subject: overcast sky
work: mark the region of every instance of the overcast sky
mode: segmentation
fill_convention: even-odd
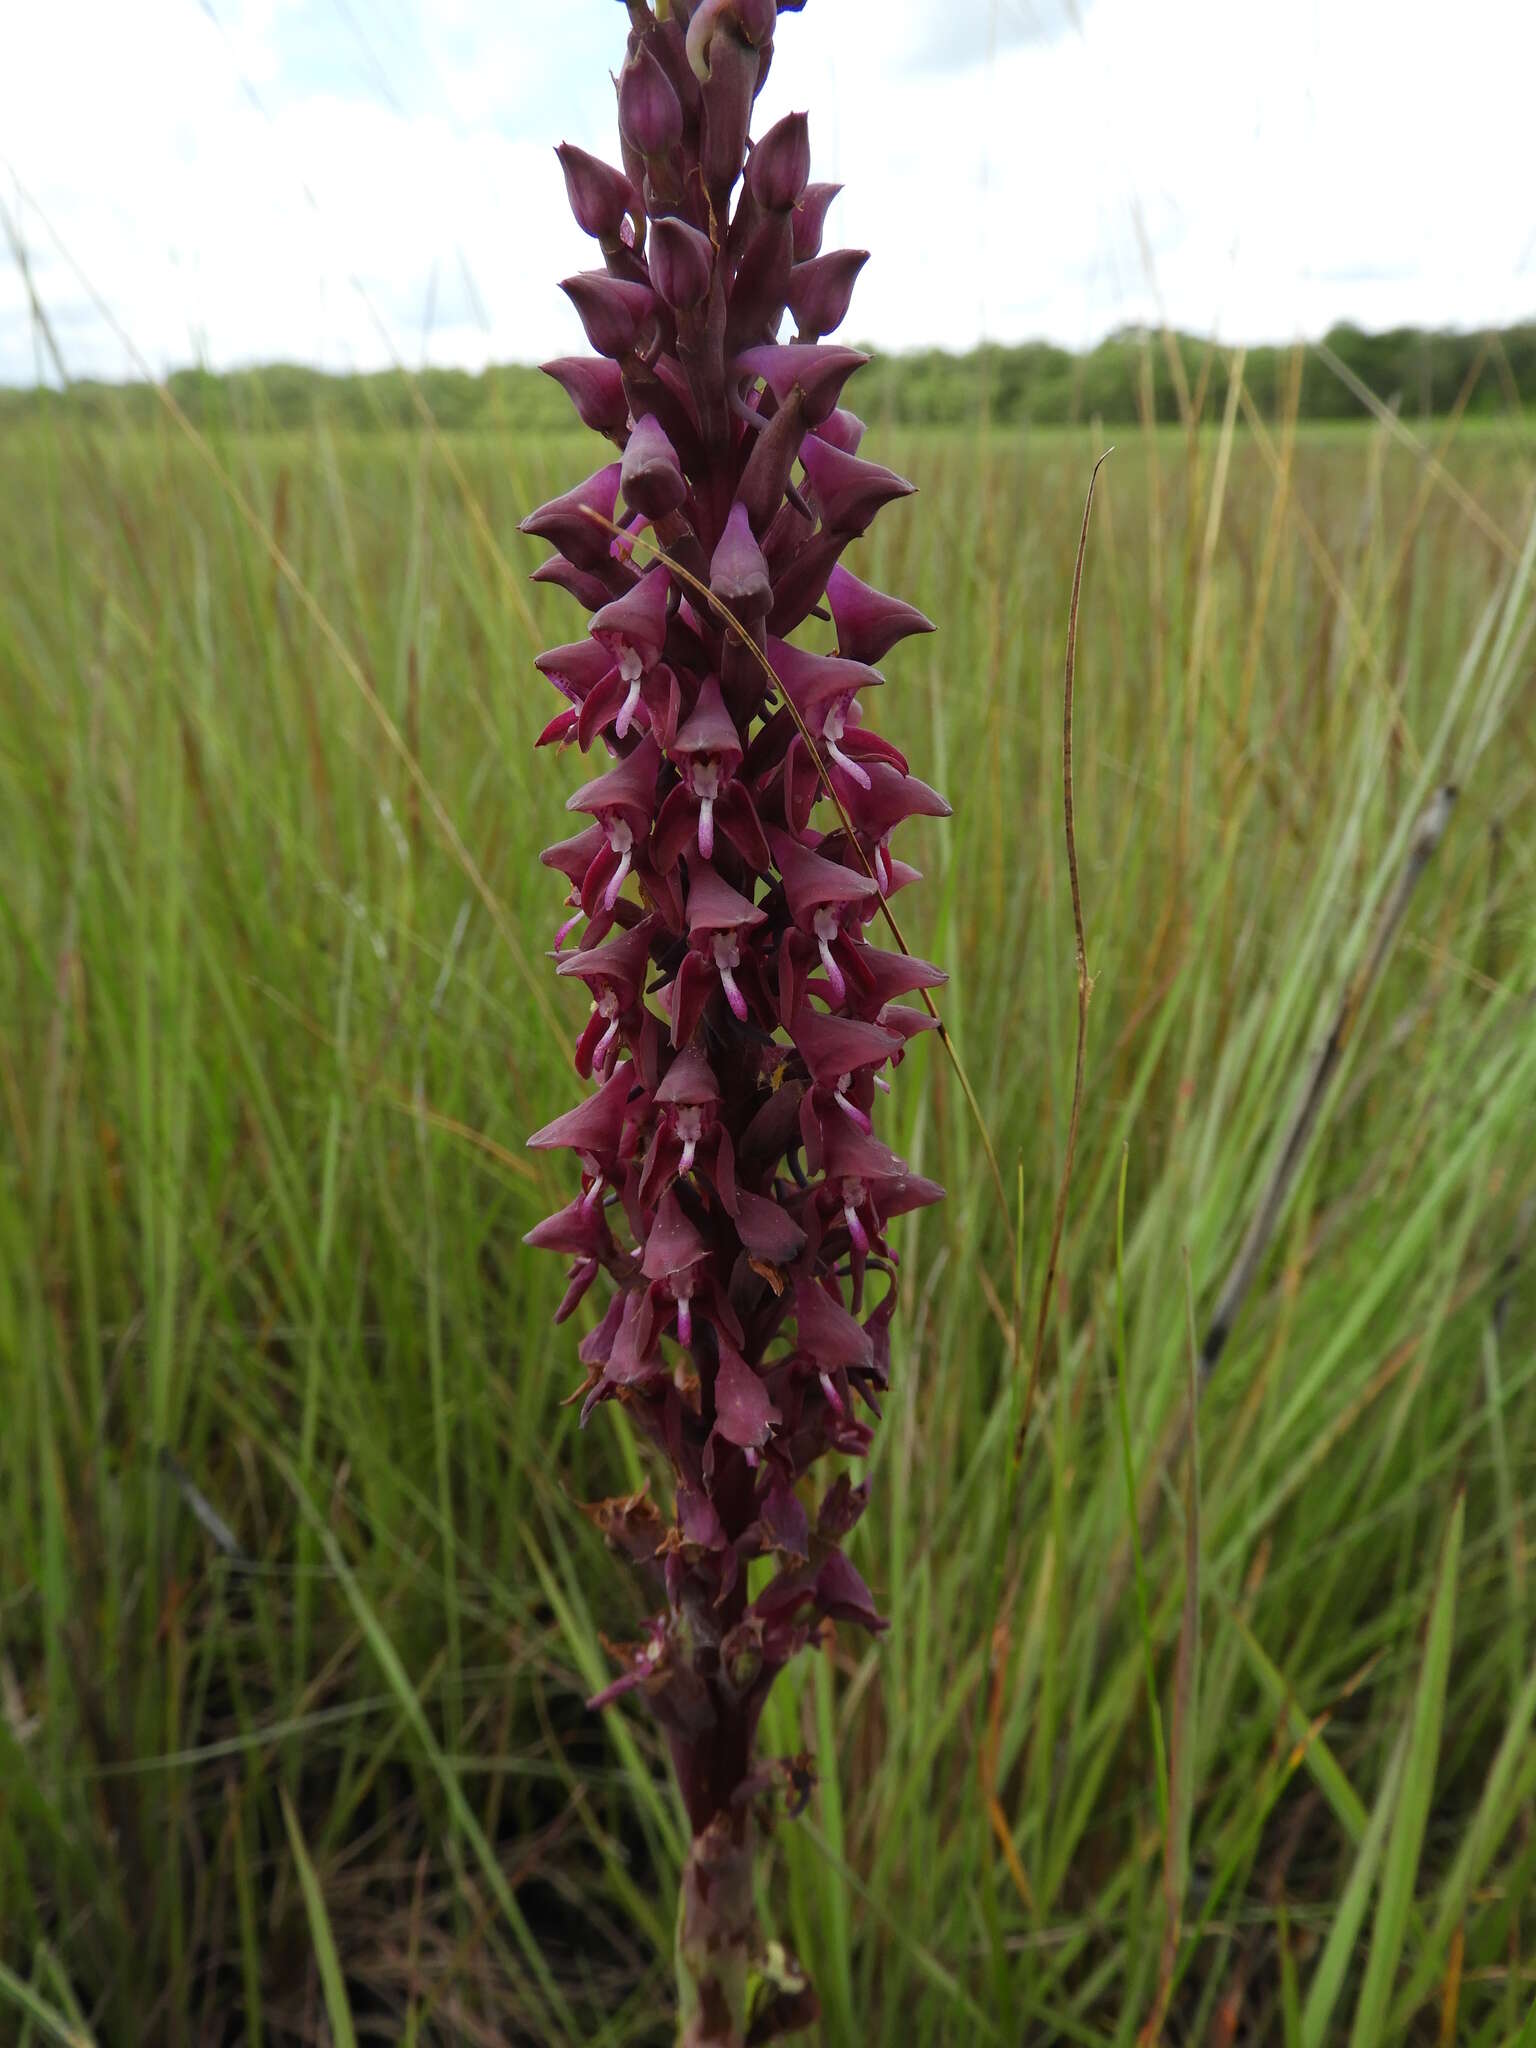
[[[761,118],[808,107],[818,176],[845,180],[828,239],[872,249],[846,334],[892,348],[1043,336],[1080,346],[1127,322],[1159,317],[1233,341],[1316,336],[1338,319],[1480,326],[1536,313],[1536,206],[1530,95],[1536,72],[1536,0],[1290,0],[811,0],[784,24]],[[593,260],[565,211],[552,144],[564,137],[612,154],[612,84],[626,22],[608,0],[12,0],[0,29],[0,200],[23,241],[70,374],[131,375],[133,365],[50,241],[44,215],[157,373],[199,357],[218,366],[280,358],[345,367],[543,358],[581,345],[556,278]],[[0,246],[0,382],[30,382],[38,362],[22,279]]]

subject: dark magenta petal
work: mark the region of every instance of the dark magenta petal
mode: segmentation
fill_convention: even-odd
[[[813,714],[818,717],[828,702],[850,697],[861,689],[882,686],[884,679],[873,667],[839,657],[812,654],[776,638],[770,638],[767,649],[769,660],[800,711],[814,727]]]
[[[690,935],[741,930],[766,923],[767,914],[725,883],[713,869],[701,862],[694,862],[687,900],[687,912]]]
[[[715,1377],[715,1428],[729,1442],[743,1448],[760,1448],[768,1442],[772,1427],[780,1418],[770,1399],[764,1382],[738,1352],[722,1342],[720,1346],[720,1360]]]
[[[702,1234],[686,1214],[673,1187],[664,1195],[656,1213],[645,1249],[641,1270],[647,1279],[657,1281],[685,1272],[709,1255],[709,1247]]]
[[[758,1522],[765,1546],[792,1560],[805,1563],[809,1556],[809,1524],[805,1509],[794,1490],[781,1473],[770,1472],[767,1485],[759,1501]]]
[[[802,340],[813,341],[836,330],[847,316],[857,278],[869,257],[869,251],[843,250],[819,256],[792,268],[787,302]]]
[[[707,1549],[723,1549],[728,1541],[718,1511],[709,1497],[684,1484],[677,1489],[676,1503],[679,1523],[685,1540]]]
[[[596,1094],[532,1134],[526,1142],[530,1149],[568,1149],[591,1154],[599,1159],[613,1159],[617,1154],[627,1108],[637,1078],[632,1065],[622,1064]]]
[[[843,407],[832,413],[816,430],[819,439],[847,454],[856,454],[865,434],[865,423],[854,413]]]
[[[621,489],[627,507],[652,519],[660,519],[682,506],[688,492],[675,449],[653,415],[647,414],[638,421],[625,449],[621,467]]]
[[[565,644],[535,657],[535,665],[570,701],[579,702],[604,679],[614,665],[611,652],[589,637],[583,641]]]
[[[775,0],[699,0],[690,19],[686,43],[687,59],[695,75],[702,83],[710,77],[715,54],[715,41],[722,34],[737,39],[755,49],[771,41],[776,19]]]
[[[692,70],[702,85],[702,128],[699,163],[706,191],[717,214],[724,213],[733,185],[741,173],[752,103],[761,80],[762,60],[752,41],[742,33],[736,17],[739,0],[701,0],[689,23],[686,50]]]
[[[703,1054],[690,1045],[679,1052],[655,1093],[656,1104],[663,1106],[711,1106],[722,1100],[719,1083]]]
[[[855,349],[807,342],[786,344],[770,343],[744,350],[735,360],[732,373],[763,381],[781,405],[796,386],[805,394],[805,420],[812,427],[828,418],[837,406],[838,398],[849,377],[870,360],[867,355]]]
[[[541,366],[543,372],[559,384],[569,397],[582,424],[597,432],[613,437],[623,434],[628,421],[629,409],[621,372],[617,364],[605,358],[568,357],[547,362]]]
[[[606,836],[600,824],[595,823],[572,837],[544,849],[540,855],[541,863],[565,874],[574,883],[579,883],[595,857],[606,845]]]
[[[866,760],[867,789],[850,788],[846,801],[856,827],[877,838],[885,838],[896,826],[912,816],[947,817],[952,814],[950,805],[940,794],[918,778],[899,772],[894,766],[877,758]],[[876,737],[858,729],[849,735],[849,752],[859,754],[857,739]]]
[[[853,1622],[877,1634],[889,1625],[878,1612],[870,1591],[859,1573],[841,1550],[834,1550],[821,1566],[816,1583],[816,1601],[822,1612],[832,1619]]]
[[[590,1203],[583,1197],[579,1197],[533,1227],[521,1240],[528,1246],[583,1257],[595,1257],[613,1251],[613,1241],[600,1203]]]
[[[879,1019],[883,1027],[899,1035],[904,1043],[926,1032],[938,1029],[938,1019],[924,1011],[916,1011],[893,1001],[884,1006],[879,1013]]]
[[[784,212],[794,207],[805,189],[809,177],[811,160],[807,115],[791,112],[765,132],[754,146],[748,163],[747,186],[757,204],[768,212]]]
[[[565,745],[579,729],[577,713],[568,707],[550,720],[541,730],[534,743],[536,749],[554,745]]]
[[[710,564],[710,591],[743,622],[751,622],[765,614],[772,602],[772,585],[767,564],[754,535],[746,506],[738,500],[733,504]]]
[[[717,824],[748,864],[761,874],[771,867],[771,852],[750,794],[740,782],[732,782],[726,786],[716,807]]]
[[[601,608],[591,620],[590,632],[617,659],[625,648],[634,649],[644,667],[649,668],[659,660],[666,636],[668,591],[671,583],[666,569],[659,565],[646,572],[624,595]]]
[[[570,1269],[567,1287],[552,1319],[557,1326],[567,1321],[584,1298],[602,1268],[597,1258],[585,1258],[576,1262]]]
[[[903,1174],[881,1184],[879,1199],[882,1211],[888,1218],[945,1200],[945,1190],[938,1183],[919,1175]]]
[[[556,148],[572,211],[582,231],[604,242],[618,242],[625,216],[641,214],[640,197],[625,174],[568,142]]]
[[[822,1014],[807,1007],[797,1012],[788,1029],[816,1085],[834,1086],[842,1076],[884,1064],[901,1045],[895,1034],[869,1023],[842,1016]]]
[[[798,263],[811,260],[819,253],[827,209],[843,187],[837,183],[812,183],[807,186],[794,208],[792,215],[795,259]]]
[[[764,536],[778,515],[797,458],[806,440],[805,397],[797,388],[757,439],[735,493],[747,514],[753,533]]]
[[[840,563],[833,569],[827,581],[826,594],[838,636],[839,651],[850,659],[874,663],[907,636],[935,631],[933,623],[916,608],[861,581]]]
[[[872,1183],[909,1177],[906,1165],[891,1149],[871,1135],[860,1131],[846,1119],[841,1119],[827,1128],[825,1143],[825,1170],[830,1179],[850,1178]]]
[[[591,346],[603,357],[621,358],[631,353],[654,312],[654,297],[648,286],[601,272],[582,272],[561,282],[561,288],[575,307]]]
[[[652,283],[659,297],[674,310],[686,311],[700,304],[709,293],[715,255],[708,236],[681,219],[668,216],[654,222],[649,239],[648,258]]]
[[[558,975],[585,980],[595,988],[606,982],[624,993],[627,1003],[639,998],[649,968],[651,939],[656,929],[655,918],[645,918],[629,930],[603,944],[581,949],[561,960],[556,969]]]
[[[630,819],[636,838],[640,838],[652,812],[657,777],[661,766],[661,755],[655,741],[647,737],[616,767],[579,788],[567,801],[566,809],[592,812],[600,818],[609,813],[624,815]]]
[[[884,894],[888,897],[894,895],[898,890],[923,879],[922,871],[900,859],[887,857],[885,864],[886,877]]]
[[[798,1348],[821,1370],[831,1371],[849,1367],[869,1367],[872,1363],[871,1340],[859,1322],[817,1282],[797,1281],[795,1292],[795,1310]]]
[[[855,537],[865,531],[883,505],[913,493],[916,487],[887,468],[841,452],[815,436],[808,436],[802,447],[801,457],[823,526]]]
[[[799,1256],[806,1242],[805,1233],[778,1201],[743,1190],[739,1194],[739,1231],[743,1245],[754,1258],[777,1267],[788,1267]]]
[[[651,1377],[662,1363],[657,1347],[657,1324],[648,1289],[636,1288],[623,1295],[624,1309],[605,1367],[605,1379],[621,1385],[635,1385]]]
[[[586,610],[596,610],[616,594],[615,585],[628,579],[617,575],[617,566],[609,559],[600,570],[579,568],[557,553],[533,571],[531,581],[549,585],[568,591]]]
[[[578,569],[589,569],[608,564],[610,535],[605,527],[587,515],[592,510],[609,520],[612,516],[620,482],[620,464],[613,463],[598,471],[571,490],[541,506],[523,519],[518,530],[551,543]]]
[[[846,1473],[840,1473],[822,1500],[817,1517],[818,1535],[831,1542],[840,1542],[856,1526],[867,1505],[869,1493],[868,1480],[854,1486]]]
[[[683,138],[683,111],[676,90],[646,41],[633,50],[623,66],[618,89],[618,113],[621,132],[631,147],[647,158],[664,158]]]
[[[704,679],[693,711],[677,733],[669,752],[674,756],[698,756],[721,760],[732,766],[740,761],[742,752],[739,732],[725,707],[718,680],[712,673]]]
[[[597,736],[613,725],[627,697],[627,686],[621,681],[617,668],[611,665],[603,680],[588,693],[582,703],[577,724],[577,739],[583,751],[587,750]]]
[[[878,893],[873,880],[823,858],[789,838],[787,834],[770,828],[768,836],[785,888],[787,901],[796,922],[808,928],[817,910],[828,906],[834,908],[858,902]]]

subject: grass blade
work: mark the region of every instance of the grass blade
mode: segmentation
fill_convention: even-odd
[[[1449,1525],[1431,1611],[1422,1670],[1412,1712],[1404,1784],[1391,1830],[1370,1950],[1351,2037],[1351,2048],[1368,2048],[1385,2039],[1388,2007],[1405,1937],[1433,1790],[1453,1638],[1458,1570],[1464,1522],[1465,1497],[1458,1495]]]
[[[356,2036],[337,1949],[317,1872],[308,1852],[301,1828],[285,1787],[279,1793],[284,1822],[299,1878],[327,2012],[335,2048],[356,2048]]]
[[[1165,1928],[1156,2004],[1139,2040],[1148,2048],[1160,2039],[1175,1976],[1189,1868],[1191,1830],[1196,1791],[1194,1766],[1197,1740],[1200,1645],[1200,1488],[1198,1422],[1199,1380],[1192,1279],[1187,1251],[1185,1257],[1185,1290],[1188,1348],[1187,1385],[1187,1470],[1185,1512],[1184,1588],[1170,1729],[1170,1790],[1164,1857]]]
[[[1400,1738],[1389,1760],[1377,1798],[1330,1926],[1328,1937],[1311,1980],[1302,2014],[1301,2048],[1324,2048],[1374,1887],[1388,1833],[1397,1806],[1406,1754],[1406,1738]]]
[[[42,2028],[49,2040],[62,2044],[64,2048],[96,2048],[95,2036],[72,2022],[41,1998],[35,1990],[0,1962],[0,2000],[7,2000],[21,2011],[33,2025]]]

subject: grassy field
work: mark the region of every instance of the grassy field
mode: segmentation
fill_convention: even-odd
[[[1518,422],[1463,434],[1434,463],[1391,427],[1291,432],[1251,421],[1217,376],[1209,428],[1130,435],[1100,477],[1078,666],[1077,834],[1093,987],[1080,1144],[1024,1466],[1010,1458],[1066,1146],[1077,998],[1060,790],[1061,667],[1072,560],[1096,438],[875,434],[869,448],[921,485],[855,564],[942,624],[890,658],[882,722],[957,811],[909,835],[928,882],[898,903],[913,947],[951,969],[945,1007],[1010,1187],[1004,1209],[955,1078],[929,1040],[902,1067],[885,1134],[952,1197],[907,1223],[896,1381],[854,1554],[893,1623],[874,1648],[850,1636],[780,1681],[766,1739],[818,1757],[810,1809],[779,1830],[764,1909],[819,1981],[828,2044],[1131,2043],[1166,2002],[1170,2042],[1530,2042],[1536,1987],[1536,1339],[1536,701],[1529,532],[1536,438]],[[644,1595],[578,1510],[646,1472],[614,1409],[577,1431],[573,1333],[550,1330],[560,1265],[518,1244],[562,1184],[522,1137],[573,1099],[574,996],[546,962],[559,888],[537,859],[584,764],[529,752],[553,702],[529,656],[576,629],[569,601],[530,587],[517,517],[590,466],[578,441],[217,434],[201,453],[170,424],[146,437],[57,424],[10,431],[0,457],[0,2040],[21,2043],[663,2043],[680,1819],[650,1726],[582,1707]],[[1191,1359],[1340,1003],[1348,1025],[1320,1124],[1187,1442]],[[1375,982],[1362,976],[1435,787],[1461,792]]]

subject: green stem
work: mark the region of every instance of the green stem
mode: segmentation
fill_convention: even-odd
[[[679,2007],[678,2048],[745,2048],[748,2028],[748,2004],[756,1937],[753,1885],[753,1825],[750,1815],[721,1812],[692,1840],[682,1877],[677,1922],[676,1961]]]

